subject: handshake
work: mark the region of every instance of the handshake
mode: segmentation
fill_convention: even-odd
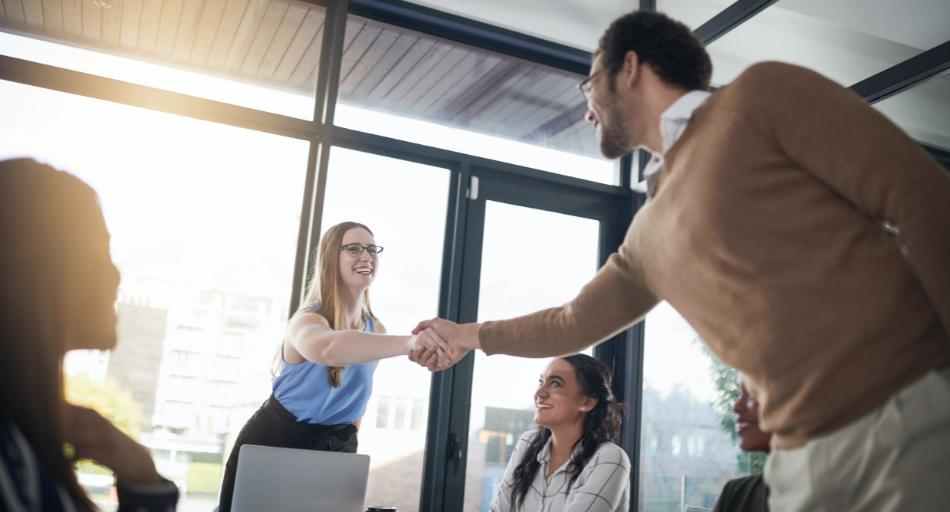
[[[414,362],[434,372],[446,369],[457,363],[471,350],[480,348],[478,333],[481,324],[476,323],[460,325],[450,321],[438,318],[422,321],[413,329],[409,344],[409,359]]]

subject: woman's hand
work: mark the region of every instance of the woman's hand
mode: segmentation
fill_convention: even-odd
[[[409,338],[408,343],[409,354],[411,360],[413,355],[424,355],[425,360],[433,359],[434,361],[438,361],[438,365],[446,367],[450,365],[454,351],[451,346],[432,329],[425,329],[415,333]]]
[[[129,484],[150,485],[160,484],[162,480],[147,449],[122,432],[114,425],[94,410],[66,403],[65,420],[65,441],[73,445],[76,459],[91,459],[108,468],[116,474],[117,479]]]

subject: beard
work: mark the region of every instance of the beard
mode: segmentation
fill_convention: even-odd
[[[634,148],[630,147],[627,127],[622,116],[618,114],[617,102],[615,98],[611,97],[609,101],[601,111],[604,114],[601,120],[600,141],[600,150],[604,157],[608,159],[616,159],[630,152]]]

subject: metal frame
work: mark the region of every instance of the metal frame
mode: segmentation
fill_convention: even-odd
[[[347,0],[338,0],[328,5],[317,82],[315,108],[313,121],[320,129],[320,136],[310,143],[303,199],[289,309],[289,316],[296,311],[308,284],[309,278],[307,270],[312,266],[311,258],[319,242],[322,229],[322,219],[330,150],[333,142],[334,118],[342,58],[348,6]]]
[[[694,34],[706,45],[710,44],[778,1],[779,0],[739,0],[694,30]]]
[[[950,40],[851,86],[852,90],[863,98],[870,104],[874,104],[950,72]]]
[[[589,52],[473,20],[400,0],[350,0],[350,13],[449,40],[549,66],[576,74],[587,75],[590,65],[590,56]]]
[[[591,56],[584,51],[399,0],[307,0],[328,7],[313,120],[303,120],[8,57],[0,55],[0,79],[9,81],[307,141],[311,143],[306,176],[294,276],[291,309],[298,303],[306,283],[308,259],[319,239],[330,149],[335,146],[447,168],[451,173],[438,315],[455,321],[473,321],[477,312],[477,266],[481,253],[481,232],[473,233],[484,213],[484,198],[506,193],[505,188],[523,192],[510,200],[558,212],[570,208],[551,197],[596,197],[611,204],[622,205],[612,222],[621,227],[629,224],[644,199],[631,193],[629,188],[650,157],[643,151],[623,157],[617,166],[620,187],[612,187],[458,153],[335,127],[333,123],[347,14],[353,14],[577,74],[588,74]],[[459,475],[450,475],[448,444],[451,433],[467,433],[469,396],[473,368],[470,361],[433,375],[420,510],[436,511],[449,504],[461,502]],[[643,322],[595,349],[595,355],[613,366],[615,374],[614,393],[628,404],[623,426],[623,442],[636,468],[639,458],[644,337]],[[950,71],[950,41],[851,86],[870,103],[878,102]],[[694,31],[708,45],[776,2],[776,0],[739,0]],[[600,250],[601,261],[621,243],[624,229],[601,233]],[[474,201],[465,198],[470,178],[474,173],[484,178],[481,199]],[[936,159],[950,170],[950,152],[923,146]],[[639,471],[632,471],[631,509],[635,509],[639,496]],[[640,10],[655,10],[655,0],[638,0]]]

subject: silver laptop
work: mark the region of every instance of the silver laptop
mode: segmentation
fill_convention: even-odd
[[[369,455],[243,445],[240,450],[232,504],[233,512],[256,512],[271,511],[294,512],[363,512],[370,461]]]

